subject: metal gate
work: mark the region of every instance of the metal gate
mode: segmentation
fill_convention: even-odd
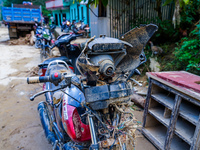
[[[166,6],[162,6],[165,1],[166,0],[160,0],[161,2],[161,15],[158,15],[157,6],[157,1],[160,1],[158,0],[109,0],[110,21],[110,36],[113,37],[118,38],[125,33],[136,26],[138,26],[141,24],[146,24],[151,23],[158,24],[158,17],[162,17],[162,21],[165,20],[171,20],[173,15],[174,9],[174,4],[170,4]]]

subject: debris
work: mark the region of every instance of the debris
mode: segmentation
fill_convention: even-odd
[[[131,99],[134,103],[139,105],[143,107],[144,108],[146,100],[145,98],[135,93],[131,95]]]
[[[12,89],[16,86],[14,84],[10,87]]]
[[[26,36],[25,37],[21,37],[17,39],[11,40],[8,42],[10,46],[11,45],[33,45],[33,41],[31,40],[32,38],[32,34],[26,34]]]
[[[24,91],[23,93],[22,91],[18,94],[23,95],[24,95]]]
[[[61,56],[58,48],[56,47],[55,47],[51,50],[52,52],[51,51],[52,56],[50,57],[56,57]]]
[[[156,60],[155,58],[150,58],[150,66],[149,67],[151,68],[151,72],[159,72],[160,70],[160,65]]]
[[[31,45],[35,44],[34,43],[33,39],[34,35],[34,31],[31,31],[30,44]]]
[[[39,67],[38,66],[36,67],[31,68],[28,74],[28,76],[32,77],[33,76],[38,76]]]

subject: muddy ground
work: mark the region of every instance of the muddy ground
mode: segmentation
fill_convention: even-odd
[[[7,28],[3,27],[0,27],[0,92],[0,150],[49,150],[53,148],[47,141],[44,134],[39,118],[37,111],[37,105],[40,101],[45,100],[43,96],[36,98],[33,102],[29,101],[29,97],[35,93],[41,91],[42,87],[42,84],[30,85],[26,84],[26,79],[30,74],[30,70],[34,67],[40,63],[39,50],[34,48],[33,46],[23,45],[8,45],[8,41],[9,39],[8,35]],[[139,131],[137,133],[136,146],[135,150],[154,150],[155,148],[143,137]],[[135,111],[136,116],[141,123],[142,120],[142,115],[143,111]]]

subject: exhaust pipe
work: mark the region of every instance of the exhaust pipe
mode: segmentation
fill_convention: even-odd
[[[41,122],[45,133],[46,137],[50,144],[51,143],[53,145],[53,149],[55,150],[59,150],[59,147],[57,145],[58,141],[55,136],[55,135],[51,130],[50,124],[50,120],[48,114],[49,114],[48,109],[46,102],[40,102],[38,105],[38,110]]]

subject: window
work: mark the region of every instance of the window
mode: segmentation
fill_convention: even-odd
[[[74,7],[74,20],[76,20],[76,9]]]
[[[80,4],[77,4],[77,15],[78,13],[77,17],[79,17],[77,19],[79,20],[80,19],[79,14],[79,10]]]
[[[57,26],[58,24],[58,17],[56,13],[55,15],[55,22]]]
[[[82,18],[81,16],[82,21],[84,21],[84,16],[83,7],[81,7],[81,14]]]
[[[106,8],[101,1],[102,0],[99,1],[98,10],[98,17],[106,17]]]
[[[63,17],[63,18],[67,19],[66,16],[65,12],[63,15],[62,13]]]

